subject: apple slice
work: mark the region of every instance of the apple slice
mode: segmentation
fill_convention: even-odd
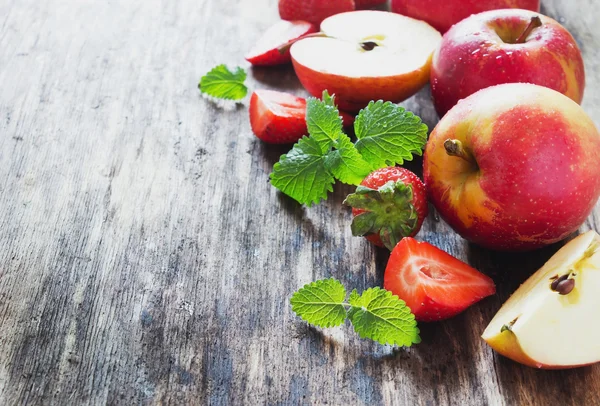
[[[512,295],[495,316],[481,337],[495,350],[507,357],[526,365],[539,368],[555,369],[570,368],[591,364],[600,361],[600,327],[596,322],[600,308],[600,236],[593,230],[579,236],[565,245],[539,270],[534,274]]]
[[[322,37],[306,38],[294,43],[291,49],[292,61],[297,75],[304,87],[315,97],[319,97],[325,89],[336,96],[336,100],[340,108],[355,112],[366,106],[370,100],[380,100],[400,102],[413,95],[428,82],[431,62],[433,52],[442,39],[439,32],[424,22],[389,12],[368,10],[343,13],[327,18],[321,25]]]
[[[245,57],[252,65],[265,66],[278,65],[287,63],[291,61],[289,50],[282,53],[277,49],[303,36],[318,31],[317,27],[310,22],[302,21],[279,21],[265,32],[253,48]]]

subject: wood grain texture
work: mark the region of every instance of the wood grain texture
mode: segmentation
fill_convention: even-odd
[[[495,354],[478,336],[509,294],[559,247],[549,247],[531,254],[498,254],[468,244],[431,215],[419,236],[495,277],[499,293],[450,321],[422,326],[423,343],[411,349],[392,349],[359,339],[348,325],[323,331],[308,327],[292,314],[288,301],[292,292],[312,280],[332,276],[359,290],[381,284],[387,254],[350,235],[350,213],[340,203],[351,188],[338,186],[326,204],[304,209],[276,192],[267,181],[271,166],[287,148],[264,145],[251,135],[245,106],[226,112],[200,98],[196,86],[200,75],[219,63],[239,63],[260,33],[278,18],[275,0],[131,0],[127,1],[7,0],[0,2],[0,371],[0,404],[214,404],[350,404],[431,405],[600,404],[600,366],[567,371],[540,371],[520,366]],[[583,106],[600,126],[600,13],[595,0],[543,0],[543,11],[563,23],[575,36],[583,50],[587,71],[587,88]],[[249,81],[252,87],[275,88],[305,95],[291,69],[251,69]],[[427,88],[404,104],[433,126],[437,120]],[[582,228],[600,228],[599,207]],[[417,170],[422,162],[418,159],[407,166]]]

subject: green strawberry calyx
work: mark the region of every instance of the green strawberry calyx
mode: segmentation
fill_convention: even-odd
[[[418,223],[418,214],[413,204],[413,186],[400,181],[389,181],[377,189],[373,189],[362,185],[357,187],[356,192],[347,196],[343,203],[353,208],[365,211],[353,218],[351,228],[353,236],[363,236],[377,234],[385,246],[391,251],[402,238],[409,236],[415,231]]]

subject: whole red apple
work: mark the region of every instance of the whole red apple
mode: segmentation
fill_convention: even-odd
[[[600,195],[600,136],[592,121],[578,104],[560,93],[538,85],[517,83],[499,85],[481,90],[460,102],[445,115],[431,133],[424,155],[424,177],[429,199],[444,220],[464,238],[480,245],[497,250],[529,250],[559,241],[578,229],[589,214]]]
[[[425,21],[444,34],[453,25],[473,14],[491,10],[511,8],[518,8],[535,11],[540,11],[540,0],[391,0],[391,11]]]
[[[570,33],[555,20],[531,11],[514,9],[491,11],[471,16],[452,27],[444,36],[441,44],[434,54],[431,72],[431,89],[437,112],[441,116],[460,100],[481,89],[498,84],[515,82],[532,83],[551,88],[564,94],[578,103],[582,101],[585,84],[584,66],[580,50]]]

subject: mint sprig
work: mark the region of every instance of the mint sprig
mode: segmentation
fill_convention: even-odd
[[[325,199],[331,190],[336,179],[346,184],[357,185],[372,171],[390,165],[400,164],[405,160],[412,160],[412,154],[420,155],[427,139],[427,126],[421,122],[420,118],[393,103],[380,101],[371,103],[359,113],[355,123],[355,129],[358,140],[355,145],[343,131],[342,120],[331,96],[325,90],[322,101],[315,98],[309,98],[307,102],[306,121],[309,135],[298,142],[289,153],[281,156],[279,162],[275,164],[270,177],[272,185],[302,204],[311,205]],[[303,143],[313,145],[309,152]]]
[[[233,71],[223,64],[214,68],[201,78],[198,86],[201,92],[209,96],[221,99],[238,101],[242,99],[248,94],[248,89],[245,83],[247,75],[243,68],[237,67]]]
[[[378,287],[366,289],[361,295],[354,289],[345,303],[346,291],[343,285],[338,280],[331,278],[309,283],[293,294],[290,300],[294,312],[304,320],[313,325],[321,327],[340,326],[348,317],[361,338],[369,338],[381,344],[405,346],[410,346],[421,342],[417,325],[414,316],[404,302],[387,290]]]

